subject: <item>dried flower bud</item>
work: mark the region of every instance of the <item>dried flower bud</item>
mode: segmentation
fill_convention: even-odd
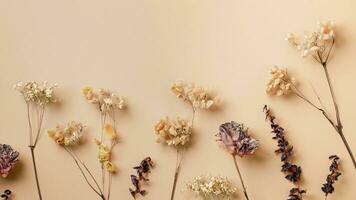
[[[233,155],[238,155],[242,157],[248,155],[254,154],[254,153],[258,147],[259,146],[257,140],[251,137],[248,133],[248,128],[247,128],[242,124],[237,123],[233,121],[232,122],[228,122],[221,125],[220,125],[219,129],[219,133],[216,135],[219,137],[218,141],[219,145]]]
[[[57,125],[56,128],[47,130],[48,136],[53,139],[56,143],[62,146],[67,146],[67,147],[75,145],[79,142],[82,136],[84,130],[84,126],[83,124],[79,122],[72,121],[64,125]]]
[[[96,93],[94,92],[92,88],[88,86],[84,86],[82,89],[82,92],[86,100],[91,103],[96,104],[97,104],[101,112],[107,113],[112,112],[118,109],[122,110],[125,106],[125,102],[123,98],[113,93],[106,89],[101,89]]]
[[[186,120],[179,118],[174,119],[176,120],[170,120],[167,116],[165,119],[161,119],[155,126],[155,132],[158,136],[159,143],[160,141],[164,141],[167,145],[172,146],[170,145],[177,146],[183,146],[189,142],[192,132],[192,128],[190,123]]]
[[[333,184],[338,180],[339,176],[341,176],[341,172],[339,170],[339,162],[340,158],[336,155],[333,155],[328,158],[332,161],[332,162],[329,168],[330,172],[326,179],[326,183],[324,184],[323,185],[322,190],[325,194],[325,196],[334,192],[334,188]]]
[[[292,91],[293,87],[296,83],[295,79],[289,76],[286,68],[281,68],[275,67],[270,70],[271,77],[266,86],[266,92],[268,95],[275,96],[281,96],[290,94],[293,90]]]
[[[45,106],[48,104],[57,102],[57,100],[54,93],[54,88],[58,86],[56,84],[52,85],[49,85],[47,81],[45,81],[41,83],[34,81],[29,81],[31,82],[22,83],[24,82],[19,82],[13,87],[17,90],[23,95],[24,99],[27,103],[34,103],[40,106]]]
[[[9,174],[10,172],[15,166],[19,160],[19,152],[13,150],[11,146],[6,144],[0,144],[0,176],[3,176],[1,177],[6,178]]]
[[[153,166],[153,163],[150,157],[147,157],[139,163],[141,164],[132,168],[136,170],[138,176],[133,175],[129,176],[131,177],[131,181],[135,188],[136,189],[133,189],[129,188],[129,191],[133,197],[134,198],[136,199],[136,195],[139,194],[143,195],[146,194],[146,190],[141,189],[140,181],[141,182],[148,182],[149,180],[147,177],[148,173],[150,173]]]

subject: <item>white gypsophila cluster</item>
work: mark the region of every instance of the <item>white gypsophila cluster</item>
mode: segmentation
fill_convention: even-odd
[[[100,109],[102,112],[106,112],[113,111],[117,109],[124,109],[125,106],[125,102],[123,98],[113,93],[106,89],[99,89],[98,93],[95,93],[91,87],[87,86],[83,87],[82,92],[84,96],[89,102],[94,104],[98,104]]]
[[[53,139],[56,143],[60,145],[69,147],[77,144],[82,136],[84,128],[83,124],[79,122],[72,121],[65,125],[58,125],[53,129],[49,129],[47,132],[49,137]]]
[[[156,124],[155,129],[155,133],[157,134],[158,138],[157,142],[163,142],[170,146],[183,146],[189,142],[192,132],[192,128],[191,123],[186,120],[179,118],[172,120],[167,117],[163,119],[162,119]]]
[[[292,86],[296,84],[296,82],[294,78],[289,76],[286,68],[281,68],[275,67],[270,70],[271,77],[269,81],[267,82],[266,87],[266,93],[272,96],[276,95],[277,96],[287,95],[288,94],[292,92]]]
[[[214,176],[207,178],[200,176],[198,176],[191,182],[187,184],[187,190],[193,192],[199,196],[200,196],[207,199],[231,199],[231,198],[237,190],[229,181],[227,177],[219,176]]]
[[[58,86],[56,84],[50,85],[47,81],[41,82],[31,81],[29,82],[19,82],[13,87],[17,90],[23,95],[24,99],[27,103],[34,103],[40,106],[46,106],[46,105],[51,103],[55,103],[57,100],[54,93],[54,88]]]
[[[312,55],[318,58],[328,48],[333,41],[335,37],[334,29],[334,25],[332,22],[329,21],[325,22],[318,22],[318,27],[316,31],[309,33],[305,33],[301,41],[296,35],[292,33],[288,34],[286,40],[300,51],[303,57],[305,57],[309,55]]]
[[[171,90],[178,98],[182,98],[185,101],[187,101],[191,103],[194,108],[206,109],[210,109],[218,103],[218,98],[211,95],[206,88],[196,86],[192,83],[189,83],[185,81],[177,81],[171,86]]]

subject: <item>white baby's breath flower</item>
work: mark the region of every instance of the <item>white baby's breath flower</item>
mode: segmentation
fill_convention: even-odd
[[[295,79],[289,76],[287,72],[286,68],[281,68],[275,67],[270,70],[271,77],[266,86],[266,93],[272,96],[276,95],[277,96],[287,95],[292,92],[293,87],[296,83]]]
[[[51,103],[55,103],[57,100],[54,93],[54,88],[58,86],[56,84],[50,85],[47,81],[41,82],[31,81],[26,83],[22,82],[18,82],[18,83],[14,85],[14,88],[20,92],[23,96],[25,101],[28,103],[33,103],[40,106],[46,106],[46,105]]]

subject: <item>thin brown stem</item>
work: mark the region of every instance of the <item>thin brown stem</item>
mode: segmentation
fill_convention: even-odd
[[[234,161],[235,167],[238,173],[243,189],[244,195],[246,199],[246,200],[250,200],[249,199],[245,185],[240,171],[237,163],[236,157],[233,155],[232,156]]]
[[[182,159],[182,154],[180,159],[179,157],[179,153],[180,154],[179,148],[177,148],[177,153],[176,166],[175,171],[173,185],[172,187],[171,198],[169,199],[174,200],[174,198],[177,182],[180,168]]]
[[[30,146],[33,145],[33,132],[31,120],[30,113],[30,105],[31,104],[27,103],[27,116],[29,128],[29,142]]]
[[[36,163],[34,149],[35,151],[35,146],[29,146],[31,153],[32,160],[33,166],[35,177],[37,189],[39,197],[40,200],[42,200],[42,196],[40,187],[38,175]]]
[[[40,108],[39,117],[38,127],[34,144],[34,146],[36,146],[41,133],[41,131],[43,120],[45,109],[46,108],[41,106]]]

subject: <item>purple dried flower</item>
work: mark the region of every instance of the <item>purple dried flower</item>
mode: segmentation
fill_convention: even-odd
[[[255,150],[259,147],[257,140],[251,137],[248,133],[248,128],[247,128],[242,124],[237,123],[233,121],[222,124],[219,128],[219,133],[216,135],[219,137],[218,141],[219,145],[233,155],[238,155],[241,157],[248,155],[254,154]]]
[[[139,166],[136,166],[132,168],[135,169],[138,175],[139,176],[133,175],[131,175],[131,181],[135,189],[133,189],[129,188],[129,191],[133,197],[134,198],[136,199],[136,194],[145,195],[146,193],[146,191],[140,188],[140,181],[147,182],[150,180],[147,178],[146,177],[148,173],[150,173],[151,168],[153,167],[153,163],[151,158],[150,157],[146,157],[145,159],[141,161]]]
[[[341,174],[341,173],[339,170],[339,162],[340,158],[336,155],[333,155],[328,158],[332,161],[332,162],[329,168],[330,172],[326,179],[326,183],[324,184],[323,185],[322,190],[325,194],[325,196],[329,196],[327,195],[330,194],[334,192],[334,187],[333,185],[338,179]]]
[[[0,175],[5,178],[7,177],[10,172],[15,166],[19,159],[19,152],[13,150],[11,146],[6,144],[0,144]]]

